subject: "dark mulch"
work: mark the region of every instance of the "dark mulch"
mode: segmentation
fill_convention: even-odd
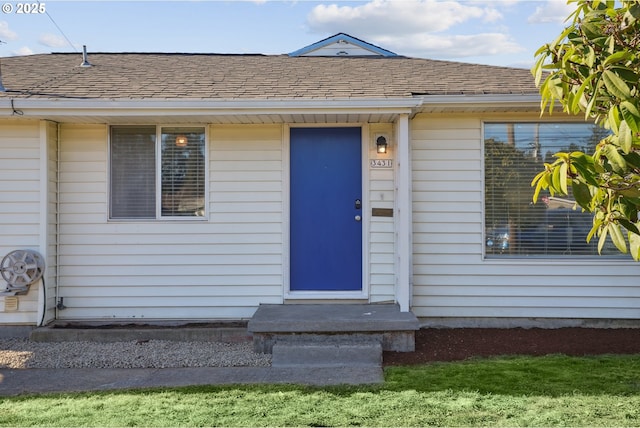
[[[474,357],[484,357],[504,355],[532,355],[563,354],[575,356],[610,354],[640,354],[640,328],[630,329],[626,328],[614,329],[572,328],[546,329],[533,328],[529,329],[459,328],[461,329],[422,329],[416,332],[416,351],[407,353],[384,352],[384,365],[411,365],[439,361],[449,361],[462,360]]]

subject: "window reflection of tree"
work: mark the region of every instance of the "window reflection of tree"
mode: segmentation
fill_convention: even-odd
[[[162,215],[185,216],[203,215],[204,205],[204,157],[201,151],[201,143],[195,142],[190,138],[187,146],[181,147],[171,144],[164,146],[162,152]]]
[[[595,254],[594,242],[589,246],[585,239],[590,228],[591,215],[573,209],[573,198],[569,188],[569,195],[562,198],[553,198],[547,193],[540,195],[543,203],[533,204],[531,199],[533,191],[530,185],[533,176],[543,168],[543,162],[553,162],[555,153],[559,151],[569,152],[578,150],[591,153],[599,141],[607,135],[608,131],[592,125],[581,125],[579,134],[575,133],[576,128],[569,128],[567,134],[564,126],[533,124],[526,124],[531,130],[530,137],[518,139],[512,124],[492,125],[493,129],[503,126],[502,132],[493,132],[497,135],[503,135],[504,140],[495,137],[485,139],[485,221],[487,242],[492,243],[487,249],[487,253],[514,254]]]

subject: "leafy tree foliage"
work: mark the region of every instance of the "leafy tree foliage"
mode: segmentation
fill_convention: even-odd
[[[568,0],[577,6],[568,19],[570,23],[554,41],[541,47],[536,53],[536,62],[532,70],[542,98],[541,109],[551,113],[557,101],[568,114],[582,114],[610,132],[595,145],[593,152],[587,153],[580,151],[555,153],[555,161],[545,164],[545,168],[533,180],[535,202],[543,189],[552,194],[568,195],[570,191],[581,208],[594,214],[592,228],[586,240],[598,237],[598,250],[602,249],[608,235],[620,252],[630,251],[635,260],[640,260],[640,223],[638,217],[640,203],[640,3],[634,0]]]

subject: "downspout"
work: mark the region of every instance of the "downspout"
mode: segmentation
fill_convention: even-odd
[[[55,248],[56,253],[55,257],[56,261],[55,284],[55,290],[54,301],[56,304],[54,307],[54,320],[58,320],[59,310],[59,298],[60,256],[60,238],[59,234],[60,228],[60,171],[61,160],[60,147],[61,136],[60,123],[57,123],[56,130],[57,128],[56,147],[56,181],[55,185],[56,193],[56,202],[55,207],[56,211],[55,216],[55,237],[56,241]]]
[[[40,199],[39,232],[39,242],[38,249],[40,253],[44,255],[45,261],[45,265],[48,253],[47,236],[48,238],[47,228],[48,208],[47,204],[48,170],[48,121],[42,119],[39,123],[39,137],[40,151],[39,168],[41,172],[39,185]],[[40,281],[42,289],[38,288],[38,299],[39,303],[36,315],[36,327],[42,326],[46,317],[47,305],[46,281],[44,274]]]
[[[39,314],[36,326],[42,326],[46,323],[48,307],[47,306],[47,300],[52,297],[55,303],[58,292],[59,272],[58,266],[59,262],[59,207],[60,199],[58,194],[60,171],[59,167],[60,163],[59,149],[60,145],[60,127],[58,123],[47,120],[41,121],[41,141],[44,146],[42,153],[41,165],[40,169],[44,172],[41,187],[43,194],[41,199],[43,218],[41,221],[40,229],[42,246],[40,249],[41,253],[46,255],[47,260],[49,253],[49,239],[50,235],[49,222],[49,163],[50,153],[48,144],[49,132],[47,128],[50,123],[54,123],[56,128],[56,142],[55,146],[56,166],[56,177],[55,190],[56,194],[55,209],[55,223],[52,231],[55,238],[55,272],[54,276],[55,286],[55,295],[50,297],[47,291],[46,275],[43,275],[42,286],[43,291],[42,296],[43,300],[41,308],[43,314]],[[54,319],[58,316],[56,312]]]

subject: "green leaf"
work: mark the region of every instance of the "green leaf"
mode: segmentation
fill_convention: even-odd
[[[626,120],[621,121],[618,133],[618,143],[624,153],[630,153],[632,147],[633,139],[631,130]]]
[[[608,230],[608,227],[603,227],[600,231],[600,235],[598,243],[598,253],[601,254],[602,248],[603,248],[606,241],[607,234]]]
[[[602,153],[607,159],[614,172],[615,172],[621,175],[624,175],[626,167],[626,162],[622,156],[617,150],[615,146],[611,144],[606,144],[602,149]]]
[[[548,45],[548,49],[551,51],[555,50],[557,45],[559,44],[573,31],[573,27],[569,26],[568,25],[561,33],[552,43]]]
[[[620,122],[620,115],[619,110],[617,106],[613,106],[609,109],[608,114],[608,124],[611,130],[615,135],[616,133],[617,135]]]
[[[571,165],[575,172],[580,176],[583,181],[590,185],[598,187],[598,182],[595,175],[595,168],[594,161],[593,157],[586,154],[582,152],[572,152],[571,155]]]
[[[562,191],[562,170],[561,166],[556,166],[553,170],[550,189],[552,192],[552,194],[557,193],[567,194]],[[565,169],[565,187],[566,185],[566,167]],[[562,165],[566,165],[564,162]]]
[[[640,154],[637,152],[633,151],[629,153],[624,155],[623,156],[628,165],[632,167],[640,170]]]
[[[552,98],[559,99],[557,100],[562,100],[564,92],[562,83],[562,79],[559,77],[555,77],[550,80],[548,86],[547,90],[548,90]]]
[[[531,72],[534,77],[534,79],[536,87],[540,87],[540,83],[542,78],[543,72],[542,66],[544,62],[546,59],[546,55],[540,55],[531,69]]]
[[[588,234],[586,240],[588,244],[595,235],[596,237],[597,232],[599,228],[599,225],[594,223],[589,233]]]
[[[580,207],[587,211],[590,211],[590,207],[592,196],[588,185],[576,180],[572,180],[572,188],[573,196],[576,201]]]
[[[612,241],[618,250],[623,253],[627,253],[627,247],[625,239],[620,227],[617,223],[609,223],[608,225],[609,233],[612,239]],[[599,247],[599,252],[601,249]]]
[[[563,195],[568,195],[567,176],[568,167],[568,163],[564,162],[559,166],[560,174],[560,184],[560,189]]]
[[[602,36],[602,31],[601,33],[600,27],[592,22],[587,21],[583,21],[581,27],[582,31],[588,39],[594,39]]]
[[[599,91],[600,88],[603,84],[603,80],[604,80],[601,76],[597,81],[594,88],[593,89],[593,94],[590,99],[585,109],[585,118],[587,118],[591,116],[595,103],[598,97],[594,94]]]
[[[640,18],[640,5],[639,3],[635,3],[629,8],[628,12],[633,18],[638,19]]]
[[[617,66],[612,68],[619,77],[625,81],[633,84],[637,83],[639,79],[639,75],[638,75],[636,70],[626,67]]]
[[[534,204],[537,203],[539,196],[540,190],[548,188],[549,182],[548,178],[549,174],[545,168],[545,170],[537,174],[532,181],[531,186],[535,186],[534,194],[532,199]]]
[[[627,199],[635,199],[640,198],[640,189],[639,189],[635,187],[631,187],[631,188],[620,190],[617,192],[622,196]]]
[[[626,51],[620,51],[612,54],[607,57],[603,63],[603,66],[606,67],[609,65],[618,63],[618,62],[629,59],[632,56],[630,52]]]
[[[612,54],[615,52],[616,45],[616,41],[615,37],[611,36],[610,36],[607,38],[608,46],[609,44],[608,51],[611,55]]]
[[[623,218],[619,218],[621,219],[618,219],[619,223],[628,231],[640,235],[640,231],[636,225],[628,220]]]
[[[575,97],[571,106],[572,113],[576,114],[580,111],[580,107],[584,104],[587,104],[586,99],[584,95],[585,90],[590,86],[591,82],[596,76],[596,74],[590,74],[584,81],[575,93]]]
[[[635,261],[639,261],[640,259],[640,234],[639,234],[629,231],[628,236],[629,243],[631,256],[632,256]]]
[[[631,93],[629,88],[625,82],[617,75],[613,71],[609,70],[605,70],[602,75],[604,83],[608,91],[616,97],[625,100],[631,98]]]
[[[622,116],[627,123],[628,126],[632,132],[636,133],[640,132],[640,113],[635,105],[631,102],[627,101],[623,101],[620,105],[620,111]]]

